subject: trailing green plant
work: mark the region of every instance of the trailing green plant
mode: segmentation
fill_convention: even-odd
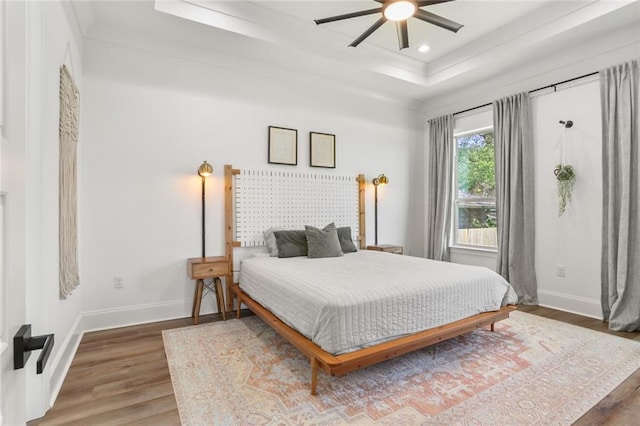
[[[556,176],[558,188],[559,206],[559,217],[565,212],[568,202],[571,201],[572,193],[576,178],[575,171],[571,165],[561,163],[557,165],[554,171],[554,175]]]

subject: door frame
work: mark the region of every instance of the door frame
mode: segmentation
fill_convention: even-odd
[[[5,278],[6,264],[5,248],[6,246],[6,224],[5,220],[6,202],[6,192],[0,190],[0,359],[3,359],[3,353],[9,348],[9,339],[7,335],[6,300],[6,276]],[[2,401],[2,383],[3,369],[0,367],[0,401]],[[0,144],[0,180],[2,175],[2,153]],[[0,404],[0,425],[3,425],[3,408]]]

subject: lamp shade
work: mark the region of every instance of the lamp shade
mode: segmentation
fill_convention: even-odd
[[[212,175],[213,173],[213,167],[206,161],[204,161],[198,170],[198,174],[202,177],[207,177]]]
[[[383,184],[388,184],[389,182],[388,177],[385,176],[387,175],[381,174],[379,176],[373,179],[372,183],[376,186]]]

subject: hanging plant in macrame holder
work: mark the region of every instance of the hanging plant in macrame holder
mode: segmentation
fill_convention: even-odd
[[[554,170],[557,181],[559,204],[559,217],[565,212],[568,202],[571,201],[572,193],[576,178],[574,170],[572,166],[567,164],[558,164]]]
[[[570,120],[566,121],[558,121],[563,127],[563,131],[561,140],[560,163],[555,167],[554,172],[557,181],[559,204],[559,216],[562,216],[566,209],[567,205],[571,200],[574,186],[576,179],[576,175],[573,166],[569,165],[566,160],[565,141],[566,131],[573,126],[573,122]]]

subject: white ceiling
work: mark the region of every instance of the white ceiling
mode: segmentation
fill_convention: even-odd
[[[124,43],[122,33],[136,34],[159,43],[179,44],[193,55],[213,55],[227,67],[250,68],[255,73],[309,84],[343,89],[407,103],[424,102],[445,92],[480,83],[485,79],[575,46],[602,37],[612,31],[627,27],[637,28],[635,43],[640,39],[640,2],[628,0],[556,1],[459,0],[422,8],[465,25],[457,34],[413,18],[408,21],[410,47],[399,52],[395,26],[389,21],[356,48],[347,46],[380,16],[370,15],[316,26],[314,19],[379,7],[380,3],[372,0],[338,1],[288,0],[226,1],[184,0],[95,1],[71,0],[86,37],[96,39],[115,37]],[[418,51],[420,44],[427,44],[430,48],[425,54]]]

